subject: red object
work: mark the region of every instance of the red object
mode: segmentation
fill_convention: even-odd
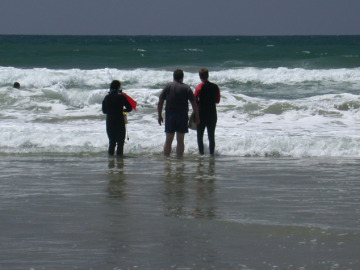
[[[123,92],[122,93],[126,98],[130,104],[132,108],[132,109],[136,110],[137,102],[129,96]]]

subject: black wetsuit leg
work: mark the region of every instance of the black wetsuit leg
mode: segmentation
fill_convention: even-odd
[[[123,151],[125,139],[126,131],[125,124],[124,127],[118,130],[117,145],[117,156],[123,156]]]
[[[203,137],[205,129],[205,123],[201,122],[200,123],[197,127],[197,140],[199,152],[202,156],[204,154],[204,150]]]
[[[208,122],[207,129],[208,136],[209,142],[209,150],[211,155],[215,154],[214,153],[215,147],[215,130],[217,121],[216,117],[214,120]]]
[[[117,143],[117,155],[122,157],[123,153],[123,147],[125,139],[125,125],[122,119],[118,117],[114,117],[110,115],[107,116],[106,126],[107,134],[109,139],[109,143],[108,154],[112,156],[115,154],[115,149]]]
[[[215,116],[205,118],[204,116],[202,119],[200,115],[200,123],[197,128],[197,139],[199,152],[202,156],[204,154],[204,150],[203,137],[205,129],[206,128],[207,129],[209,144],[209,150],[211,155],[214,154],[215,146],[215,131],[217,120],[216,114]]]

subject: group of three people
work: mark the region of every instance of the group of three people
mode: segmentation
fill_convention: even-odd
[[[195,115],[195,120],[197,127],[197,139],[199,152],[202,156],[204,152],[203,136],[206,127],[209,141],[209,153],[214,156],[215,146],[215,131],[217,120],[216,104],[220,103],[220,91],[218,86],[208,80],[209,76],[208,70],[204,68],[199,70],[199,76],[202,82],[195,88],[195,94],[188,85],[183,82],[184,74],[182,70],[178,69],[173,72],[173,82],[167,84],[163,89],[160,95],[157,108],[158,112],[158,122],[160,126],[163,122],[162,111],[165,102],[165,128],[166,138],[164,146],[164,155],[168,157],[171,153],[173,140],[176,134],[177,145],[176,150],[178,156],[182,156],[184,152],[184,138],[186,133],[188,133],[188,102],[190,102]],[[104,99],[102,103],[102,109],[103,113],[107,114],[106,121],[106,128],[109,141],[108,155],[115,155],[115,148],[117,144],[116,156],[122,156],[126,133],[123,112],[130,112],[132,108],[128,100],[121,90],[121,83],[115,79],[110,86],[110,92]]]

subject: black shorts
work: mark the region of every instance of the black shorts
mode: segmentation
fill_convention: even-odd
[[[165,120],[165,132],[168,133],[173,133],[177,132],[182,133],[188,133],[188,115],[187,113],[167,112],[166,111]]]

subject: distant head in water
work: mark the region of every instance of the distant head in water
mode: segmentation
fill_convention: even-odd
[[[13,85],[13,87],[19,89],[20,87],[20,83],[19,82],[15,82]]]

